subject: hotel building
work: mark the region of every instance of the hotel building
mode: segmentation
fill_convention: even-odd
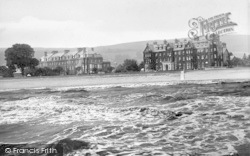
[[[143,55],[145,64],[144,69],[147,70],[167,71],[168,70],[185,70],[202,69],[214,67],[219,67],[223,66],[230,60],[229,53],[226,47],[226,44],[221,42],[218,36],[209,41],[204,38],[205,37],[200,37],[194,40],[189,40],[191,41],[185,40],[181,42],[177,40],[173,43],[169,43],[165,40],[162,45],[155,42],[152,44],[148,44],[143,52]]]
[[[78,49],[73,51],[65,50],[61,52],[55,51],[53,51],[50,53],[45,52],[43,57],[40,60],[40,62],[39,67],[44,68],[44,67],[48,67],[52,69],[54,69],[57,67],[62,67],[66,73],[67,74],[76,74],[89,73],[93,73],[93,68],[97,68],[98,72],[99,71],[107,72],[109,67],[110,67],[110,62],[106,61],[104,61],[102,56],[101,55],[94,52],[94,48],[76,48]]]

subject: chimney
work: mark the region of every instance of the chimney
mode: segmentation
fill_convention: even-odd
[[[44,52],[44,56],[47,57],[47,52]]]
[[[79,52],[85,49],[83,48],[77,48],[77,52]]]
[[[166,45],[167,44],[167,40],[165,40],[162,42]]]
[[[69,52],[71,51],[69,50],[64,50],[64,54],[68,53]]]
[[[91,51],[94,51],[94,48],[92,46]]]
[[[154,41],[153,44],[156,45],[157,45],[157,41]]]
[[[83,49],[83,52],[87,52],[87,50],[85,46]]]
[[[53,51],[50,53],[54,54],[58,53],[58,51]]]

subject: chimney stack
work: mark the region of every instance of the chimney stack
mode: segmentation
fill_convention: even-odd
[[[83,50],[84,53],[88,52],[87,51],[86,47],[84,47]]]
[[[47,57],[47,52],[44,52],[44,56]]]
[[[64,50],[64,54],[68,53],[70,50]]]
[[[77,48],[77,52],[79,52],[85,49],[83,48]]]
[[[162,42],[166,45],[167,44],[167,40],[165,40]]]
[[[53,51],[50,53],[54,54],[58,53],[58,51]]]
[[[157,41],[154,41],[153,44],[156,45],[157,45]]]
[[[91,51],[94,51],[94,48],[92,46]]]

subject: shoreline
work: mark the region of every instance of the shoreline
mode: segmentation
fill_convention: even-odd
[[[196,81],[246,81],[250,80],[250,68],[229,68],[231,69],[211,70],[205,70],[189,71],[185,73],[185,80],[180,80],[180,72],[152,73],[142,73],[124,74],[112,75],[114,74],[106,75],[93,75],[75,76],[43,77],[36,77],[20,78],[4,79],[0,79],[0,91],[13,90],[24,89],[47,88],[52,88],[75,87],[81,87],[104,86],[108,86],[131,85],[133,84],[138,85],[142,84],[167,83],[184,83]]]

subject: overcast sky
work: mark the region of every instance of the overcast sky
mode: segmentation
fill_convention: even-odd
[[[188,24],[189,19],[200,16],[204,18],[208,18],[223,13],[231,12],[233,14],[230,17],[232,21],[237,23],[236,34],[249,34],[250,4],[250,0],[0,0],[0,47],[9,47],[16,43],[26,43],[34,47],[75,47],[94,46],[107,45],[127,42],[160,39],[167,39],[183,37],[187,37],[187,33],[189,29]]]

